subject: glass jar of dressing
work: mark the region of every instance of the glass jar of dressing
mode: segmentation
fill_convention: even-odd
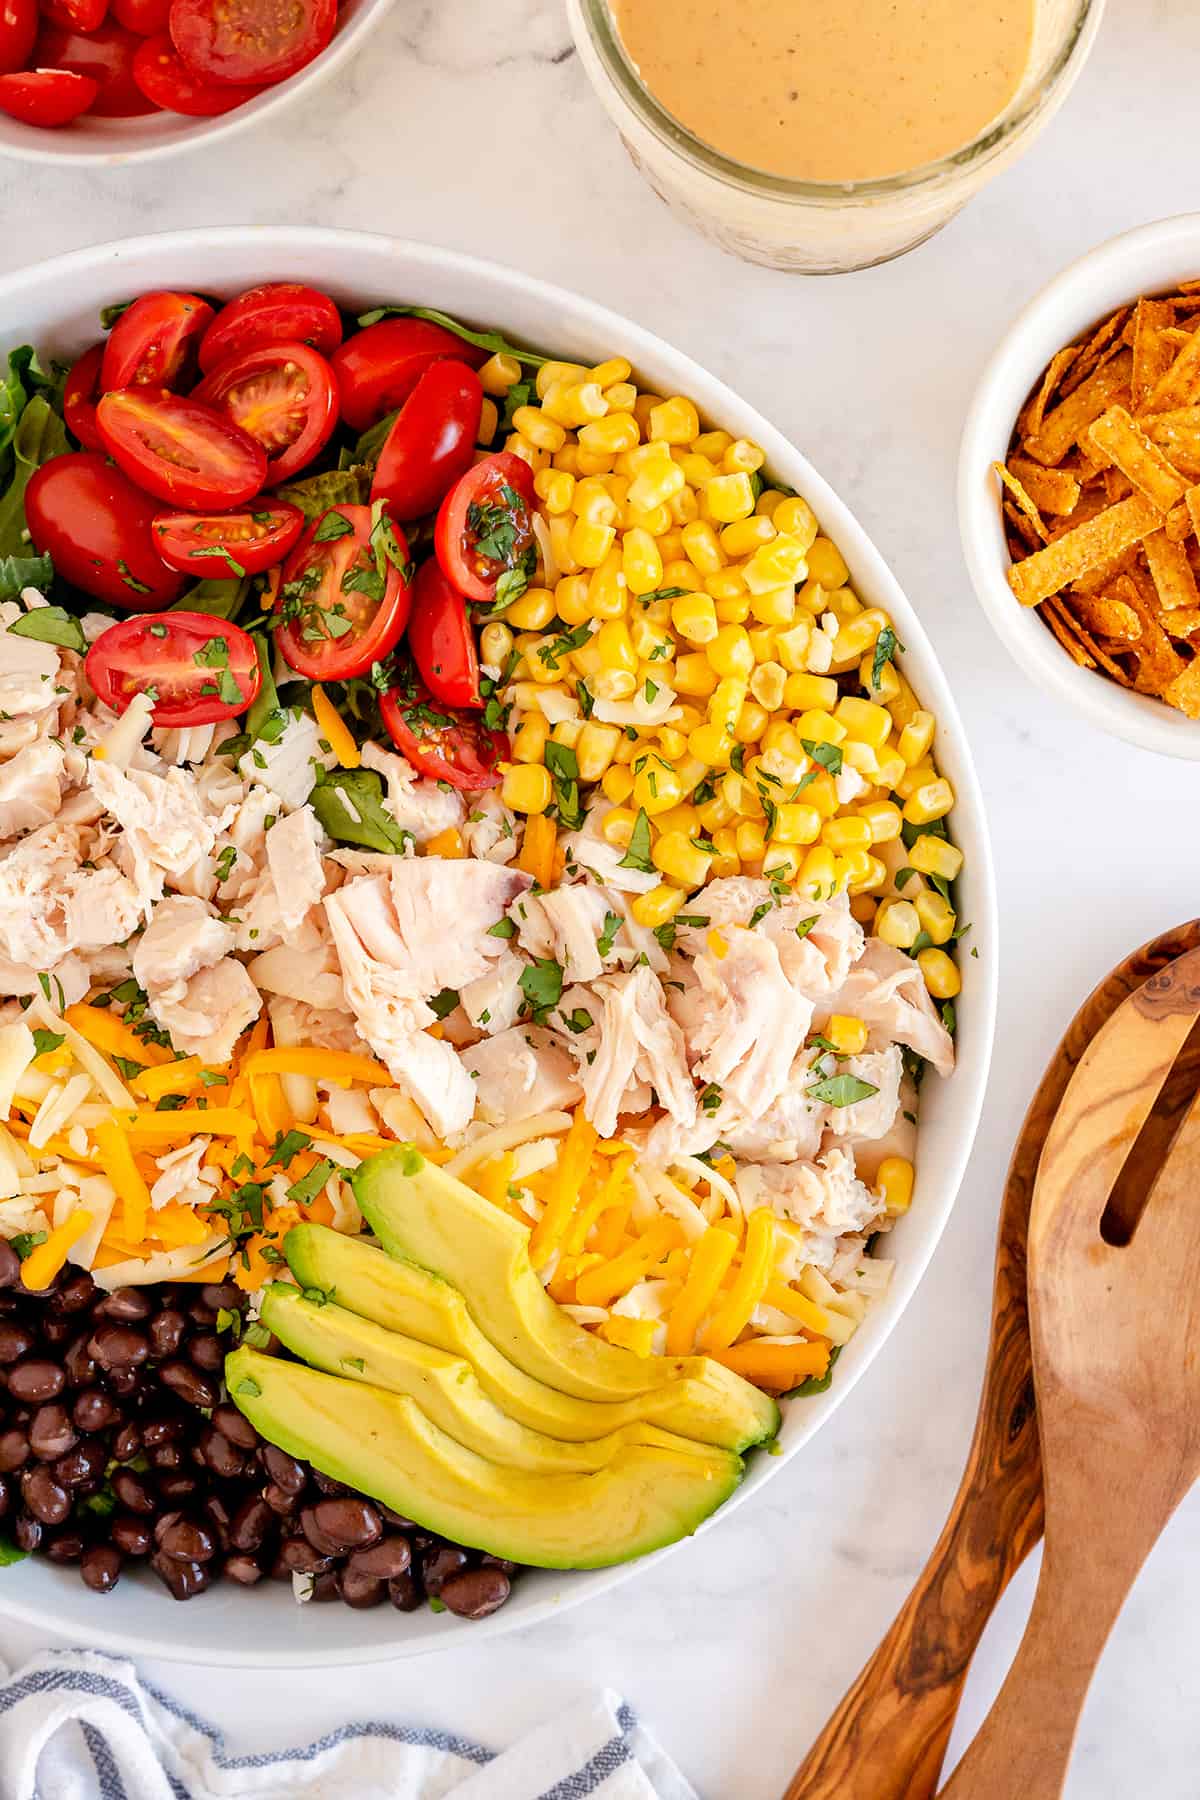
[[[919,244],[946,223],[983,184],[1017,157],[1055,113],[1081,70],[1099,25],[1104,0],[782,0],[731,0],[566,0],[582,64],[634,161],[661,198],[724,249],[753,262],[802,273],[835,273],[886,261]]]

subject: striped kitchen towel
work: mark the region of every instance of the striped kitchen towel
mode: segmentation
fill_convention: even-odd
[[[697,1800],[693,1790],[616,1694],[599,1694],[500,1754],[454,1735],[384,1722],[355,1723],[300,1749],[237,1757],[225,1751],[220,1733],[141,1680],[132,1664],[92,1652],[76,1650],[41,1654],[10,1677],[0,1663],[0,1800],[443,1800],[653,1800]]]

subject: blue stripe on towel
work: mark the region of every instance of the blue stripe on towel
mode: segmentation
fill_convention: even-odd
[[[127,1791],[105,1737],[92,1725],[84,1721],[81,1726],[82,1733],[93,1763],[99,1785],[99,1800],[127,1800]]]

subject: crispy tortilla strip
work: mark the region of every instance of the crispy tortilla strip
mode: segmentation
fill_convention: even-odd
[[[1140,422],[1147,437],[1162,450],[1170,464],[1177,472],[1194,480],[1200,476],[1200,405],[1147,416]]]
[[[1063,379],[1061,390],[1064,397],[1075,391],[1106,361],[1116,354],[1120,347],[1122,334],[1130,321],[1133,308],[1126,306],[1114,313],[1097,329],[1088,343],[1083,346],[1077,359]]]
[[[1184,638],[1191,639],[1200,629],[1200,608],[1180,608],[1163,615],[1162,622],[1164,628],[1171,637],[1179,639]]]
[[[1051,609],[1058,609],[1062,621],[1083,650],[1088,660],[1086,666],[1098,667],[1122,684],[1127,684],[1128,679],[1123,669],[1071,612],[1061,597],[1049,600],[1041,610],[1042,617]]]
[[[1131,575],[1123,575],[1114,585],[1114,596],[1129,604],[1140,616],[1142,630],[1137,642],[1128,646],[1128,654],[1136,661],[1136,672],[1131,683],[1137,691],[1161,696],[1165,689],[1182,671],[1186,664],[1174,649],[1139,584]]]
[[[1122,349],[1119,354],[1100,366],[1084,383],[1047,414],[1038,435],[1027,439],[1023,445],[1025,453],[1046,466],[1057,465],[1097,418],[1113,404],[1125,404],[1130,398],[1130,380],[1132,368],[1132,352]]]
[[[1091,444],[1104,454],[1136,490],[1144,494],[1163,514],[1183,499],[1188,484],[1172,467],[1161,449],[1153,443],[1123,407],[1114,405],[1090,426],[1088,434]]]
[[[1008,527],[1007,535],[1010,553],[1013,561],[1019,561],[1041,547],[1041,541],[1026,515],[1012,502],[1006,499],[1003,505],[1004,516]]]
[[[1066,649],[1078,666],[1093,669],[1097,666],[1096,660],[1084,647],[1078,635],[1074,622],[1066,612],[1060,600],[1050,599],[1040,609],[1040,615],[1062,647]]]
[[[1133,337],[1132,404],[1134,412],[1140,412],[1148,395],[1170,366],[1172,352],[1162,333],[1173,323],[1175,312],[1171,301],[1143,298],[1138,302],[1134,318]]]
[[[1009,583],[1023,605],[1035,605],[1052,596],[1100,562],[1118,554],[1162,525],[1161,514],[1143,495],[1135,494],[1053,541],[1050,545],[1011,567],[1008,573]]]
[[[1074,346],[1068,346],[1056,352],[1046,370],[1039,388],[1023,410],[1018,422],[1018,435],[1024,440],[1040,433],[1047,408],[1057,393],[1065,373],[1077,359],[1079,352]]]
[[[1152,389],[1143,404],[1143,411],[1155,413],[1193,405],[1200,401],[1200,337],[1193,335],[1178,353],[1169,367]]]
[[[1109,593],[1094,595],[1081,593],[1078,589],[1073,589],[1068,598],[1069,610],[1080,625],[1098,637],[1132,643],[1140,638],[1142,631],[1140,615],[1125,601]]]
[[[1143,547],[1162,613],[1170,612],[1178,608],[1194,608],[1200,605],[1200,596],[1188,558],[1182,545],[1169,539],[1164,531],[1150,533],[1143,541]]]
[[[1081,492],[1080,481],[1076,475],[1062,468],[1050,469],[1025,458],[1013,455],[1009,457],[1008,468],[1040,511],[1065,516],[1072,514],[1078,504]]]
[[[1200,484],[1189,488],[1185,496],[1185,507],[1193,530],[1200,541]]]
[[[1049,542],[1049,534],[1044,524],[1038,507],[1017,477],[1003,464],[1003,463],[997,462],[992,466],[1007,491],[1012,497],[1017,507],[1028,521],[1038,538],[1044,543]]]
[[[1200,719],[1200,657],[1196,657],[1163,688],[1162,698],[1192,719]]]
[[[1180,502],[1162,519],[1163,528],[1171,541],[1182,544],[1193,534],[1194,524],[1185,502]]]

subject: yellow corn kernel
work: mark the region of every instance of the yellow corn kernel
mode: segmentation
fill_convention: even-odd
[[[574,507],[579,519],[589,524],[604,525],[615,525],[619,514],[619,508],[604,480],[598,474],[577,479],[574,496]]]
[[[750,516],[754,510],[755,494],[749,475],[743,472],[715,476],[704,488],[705,504],[713,522],[727,524]]]
[[[704,698],[713,693],[717,684],[717,676],[706,656],[701,652],[691,652],[677,657],[674,667],[673,685],[678,693]]]
[[[501,791],[503,802],[512,811],[528,814],[540,814],[549,806],[552,796],[552,783],[550,773],[544,766],[529,764],[510,764],[505,766]]]
[[[876,921],[876,934],[885,942],[901,949],[910,949],[921,930],[920,920],[915,907],[907,901],[897,900],[880,907]]]
[[[732,770],[723,776],[720,785],[720,792],[734,814],[756,818],[764,816],[761,801],[752,781],[742,774]]]
[[[512,425],[526,440],[538,448],[552,453],[561,449],[566,441],[566,430],[562,425],[546,415],[541,409],[528,406],[516,408],[512,417]]]
[[[671,604],[671,620],[676,632],[693,644],[706,645],[716,639],[718,632],[718,623],[712,598],[706,594],[698,591],[688,593],[673,600]]]
[[[743,625],[750,616],[748,596],[742,594],[719,599],[715,603],[718,620],[724,624]]]
[[[505,353],[495,353],[478,369],[478,377],[486,395],[502,397],[521,379],[521,366],[515,358]]]
[[[543,630],[556,615],[556,595],[544,588],[530,588],[507,609],[506,622],[520,630]]]
[[[779,661],[789,673],[807,673],[814,636],[812,624],[806,619],[798,619],[789,629],[776,631],[776,654]]]
[[[804,790],[806,799],[827,819],[835,816],[839,808],[836,784],[829,772],[822,767]]]
[[[861,892],[853,895],[850,901],[850,911],[853,918],[865,927],[872,926],[878,903],[867,893]],[[871,858],[872,863],[878,860]]]
[[[921,787],[937,778],[937,771],[932,761],[928,759],[909,768],[900,763],[903,772],[899,779],[894,782],[894,790],[900,800],[906,801]]]
[[[886,661],[880,666],[877,684],[875,680],[874,655],[873,650],[862,657],[859,670],[860,683],[873,697],[877,702],[889,707],[899,691],[899,678],[891,661]]]
[[[809,849],[805,857],[796,885],[802,887],[815,898],[829,898],[836,890],[837,873],[834,855],[826,846],[818,844]]]
[[[737,677],[727,676],[720,680],[709,701],[707,712],[708,723],[727,735],[732,736],[748,693],[748,681]]]
[[[748,699],[742,706],[734,730],[734,736],[737,742],[744,745],[755,743],[761,738],[769,722],[769,712],[755,700]]]
[[[651,410],[649,417],[649,439],[672,445],[690,445],[698,435],[700,428],[699,418],[694,404],[686,398],[675,396],[665,400]]]
[[[795,721],[795,729],[800,739],[837,745],[843,742],[848,735],[845,725],[833,715],[823,711],[812,709],[802,713]]]
[[[712,723],[707,723],[693,730],[688,739],[689,753],[708,768],[728,768],[734,745],[731,733]]]
[[[580,473],[578,446],[572,441],[568,441],[561,450],[553,454],[550,467],[554,470],[570,474],[574,480]]]
[[[481,405],[480,420],[476,435],[476,445],[487,446],[492,443],[499,427],[500,415],[494,401],[485,396]]]
[[[614,459],[612,455],[588,450],[581,445],[576,445],[577,473],[584,478],[599,478],[612,473],[614,466]]]
[[[906,765],[895,750],[889,748],[879,755],[876,783],[880,788],[895,790],[897,784],[907,773]]]
[[[688,557],[704,576],[715,574],[725,565],[726,559],[719,540],[711,524],[706,521],[698,519],[683,527],[681,535],[683,547]]]
[[[553,741],[574,749],[579,741],[585,722],[581,717],[560,720],[552,726],[550,735]]]
[[[530,712],[524,718],[512,738],[513,756],[516,761],[526,764],[537,764],[543,762],[545,744],[549,734],[549,726],[544,716],[539,712]]]
[[[691,446],[694,451],[710,458],[715,462],[719,463],[726,450],[733,441],[732,435],[724,430],[717,429],[704,432],[696,437]]]
[[[722,472],[727,473],[744,472],[750,474],[756,473],[765,463],[765,454],[760,447],[745,439],[736,439],[727,447],[722,457]]]
[[[622,523],[628,529],[643,529],[653,538],[659,542],[660,554],[667,554],[666,545],[676,535],[673,531],[673,519],[668,505],[664,503],[649,509],[642,509],[629,504],[627,498],[622,515]]]
[[[635,595],[646,594],[663,584],[663,563],[656,540],[643,528],[636,527],[626,531],[621,546],[622,568],[628,590]]]
[[[604,397],[612,412],[633,412],[638,396],[636,387],[630,382],[622,380],[605,385],[601,384]]]
[[[941,946],[952,939],[957,922],[957,916],[953,908],[943,895],[934,889],[927,889],[916,895],[914,903],[924,931],[936,946]]]
[[[904,726],[897,742],[898,753],[909,767],[917,766],[927,755],[933,743],[936,722],[933,713],[918,709]]]
[[[699,838],[702,828],[698,809],[694,805],[685,802],[669,808],[655,816],[655,826],[660,833],[679,832],[688,838]]]
[[[588,678],[588,686],[595,699],[607,701],[625,701],[633,698],[639,686],[637,674],[621,669],[604,669]]]
[[[815,515],[807,502],[798,496],[790,496],[783,499],[776,508],[773,519],[778,531],[796,539],[807,549],[816,540],[819,529]]]
[[[502,621],[492,621],[482,627],[480,635],[480,655],[482,663],[490,667],[503,668],[513,649],[513,635],[507,624]]]
[[[764,594],[801,580],[805,572],[805,552],[800,540],[781,533],[755,551],[744,570],[746,585],[752,594]]]
[[[751,674],[749,684],[751,695],[769,712],[776,712],[783,704],[788,677],[780,664],[773,661],[758,663]]]
[[[727,566],[704,578],[703,587],[716,602],[741,598],[747,600],[747,615],[749,599],[741,566]]]
[[[597,782],[611,766],[621,735],[617,727],[591,720],[583,722],[575,746],[580,780]]]
[[[673,726],[667,726],[660,729],[657,734],[659,748],[663,756],[673,763],[680,761],[686,756],[687,741],[686,734]]]
[[[875,609],[866,609],[844,623],[840,622],[840,628],[832,644],[832,662],[837,671],[841,672],[859,663],[863,656],[874,644],[881,628],[879,621],[884,616]]]
[[[672,766],[665,759],[651,753],[635,758],[634,766],[633,804],[653,817],[677,805],[683,798],[682,786]]]
[[[958,876],[964,860],[962,851],[945,839],[931,833],[925,833],[916,839],[909,853],[909,863],[922,874],[953,880]]]
[[[603,794],[619,808],[628,799],[633,791],[633,777],[631,769],[627,766],[614,762],[603,774],[600,784]]]
[[[589,578],[581,575],[573,575],[560,580],[555,587],[555,608],[558,616],[568,627],[584,623],[591,618],[588,596],[589,590]]]
[[[798,876],[803,865],[804,854],[800,846],[781,842],[774,836],[767,844],[762,861],[762,876],[768,880],[792,882]]]
[[[817,536],[811,545],[808,554],[809,575],[830,590],[842,586],[849,580],[849,570],[841,554],[831,540],[822,536]]]
[[[758,820],[744,819],[735,827],[735,845],[736,853],[742,861],[754,861],[762,858],[765,851],[767,839],[765,824]]]
[[[559,384],[573,384],[590,375],[587,366],[573,362],[558,360],[550,360],[538,368],[535,378],[535,389],[539,399],[543,399]]]
[[[772,628],[760,625],[748,626],[749,636],[756,664],[761,664],[776,661],[777,640],[777,632]]]
[[[700,490],[720,472],[717,466],[704,457],[684,449],[674,448],[671,455],[683,472],[687,483],[693,489]]]
[[[823,1034],[834,1047],[837,1053],[844,1056],[859,1055],[865,1050],[868,1039],[868,1027],[862,1019],[842,1014],[832,1014],[826,1024]]]
[[[640,608],[629,617],[628,626],[632,642],[640,662],[661,664],[664,679],[672,679],[670,665],[676,653],[676,640],[670,630],[652,621]]]
[[[577,566],[585,568],[597,568],[603,563],[614,543],[615,531],[612,525],[592,523],[580,516],[570,530],[569,547],[571,556]]]
[[[621,622],[624,630],[624,617],[628,604],[628,596],[623,573],[621,552],[613,547],[590,577],[588,588],[588,607],[591,618]]]
[[[730,558],[748,557],[761,546],[770,542],[776,535],[775,527],[769,520],[756,514],[724,527],[720,534],[721,546]]]
[[[879,858],[872,855],[865,855],[863,872],[850,882],[850,891],[853,896],[861,896],[866,902],[866,896],[887,883],[889,873],[887,867]],[[876,902],[871,901],[867,911],[853,913],[860,921],[871,922],[875,915]]]
[[[571,551],[571,537],[577,523],[573,512],[547,518],[547,528],[552,556],[560,578],[578,574],[581,566]]]
[[[821,840],[837,853],[842,854],[859,850],[866,851],[872,841],[868,822],[859,815],[847,815],[827,820],[821,830]]]
[[[845,696],[839,700],[834,710],[834,716],[842,722],[853,736],[864,741],[874,749],[880,749],[888,738],[892,725],[890,714],[884,708],[865,699],[853,696]]]
[[[626,383],[631,375],[631,365],[627,359],[618,356],[609,358],[593,367],[590,372],[591,379],[604,390],[615,383]]]
[[[683,471],[668,458],[663,463],[642,465],[631,480],[628,496],[628,506],[644,511],[663,506],[686,485]]]
[[[665,924],[678,912],[685,898],[682,888],[661,884],[647,893],[636,896],[631,905],[631,911],[636,922],[645,927],[653,929]]]
[[[552,467],[538,472],[534,481],[535,491],[546,512],[554,517],[572,510],[576,483],[574,476],[558,468]]]
[[[577,438],[582,450],[607,457],[614,457],[637,446],[640,441],[640,429],[632,413],[609,413],[604,418],[592,421],[580,428]]]
[[[697,810],[698,821],[703,830],[713,833],[730,824],[735,817],[734,811],[722,792],[717,792],[712,799],[703,803]]]
[[[914,1187],[914,1169],[910,1160],[899,1157],[887,1157],[880,1163],[876,1177],[876,1187],[888,1213],[894,1215],[902,1214],[910,1209]]]
[[[806,802],[783,802],[777,806],[773,834],[775,841],[790,844],[812,844],[822,835],[822,817],[816,808]]]
[[[796,605],[794,588],[788,583],[775,588],[750,595],[750,610],[753,617],[763,625],[780,628],[790,626],[795,618]]]
[[[664,585],[689,591],[703,591],[703,581],[699,570],[685,557],[664,559],[662,577]]]
[[[937,948],[928,948],[920,952],[916,959],[928,990],[932,997],[939,1000],[950,1000],[957,996],[961,989],[961,978],[956,964],[945,951]]]
[[[634,758],[644,746],[636,743],[628,738],[623,734],[614,755],[614,762],[618,764],[631,764]]]
[[[668,832],[661,835],[652,846],[651,856],[656,868],[670,881],[682,888],[690,890],[703,884],[710,872],[710,857],[706,852],[698,848],[682,832]]]
[[[910,685],[900,671],[896,670],[897,691],[893,699],[888,702],[888,709],[891,713],[897,729],[902,730],[921,709],[920,704]]]
[[[721,626],[712,640],[707,646],[706,653],[710,662],[720,677],[730,677],[740,680],[748,680],[755,667],[754,657],[748,634],[743,626],[734,624]]]
[[[838,699],[838,689],[835,680],[805,673],[794,673],[788,677],[785,689],[784,702],[791,710],[804,713],[806,717],[816,710],[831,712]]]
[[[903,821],[900,809],[891,801],[877,801],[859,807],[859,815],[867,824],[872,845],[892,841],[901,835]]]
[[[613,807],[605,816],[601,826],[602,836],[611,844],[624,848],[628,847],[637,819],[636,812],[622,805]]]
[[[654,407],[662,403],[662,396],[649,392],[643,392],[638,394],[632,408],[645,434],[648,428],[649,416]]]
[[[924,824],[931,823],[945,816],[953,807],[955,797],[950,783],[943,778],[936,778],[922,783],[906,800],[903,810],[904,820],[911,824]]]

